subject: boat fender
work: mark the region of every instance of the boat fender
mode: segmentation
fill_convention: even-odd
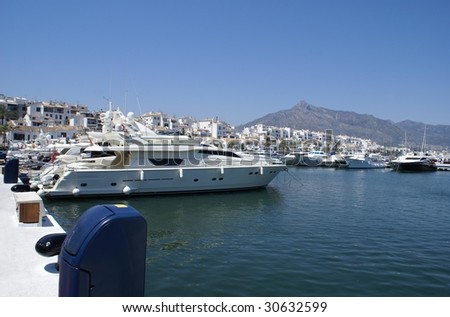
[[[29,192],[30,190],[30,185],[26,184],[19,184],[12,186],[11,189],[12,192]]]
[[[72,191],[72,193],[74,196],[78,196],[80,191],[78,188],[74,188]]]
[[[41,255],[47,257],[51,257],[59,254],[61,249],[61,247],[65,239],[67,234],[65,233],[52,233],[54,234],[49,234],[44,236],[37,241],[35,247],[36,252]]]
[[[131,190],[131,189],[129,186],[125,186],[123,189],[123,193],[126,195],[130,194]]]
[[[37,194],[41,197],[45,196],[45,191],[43,189],[39,189],[37,192]]]

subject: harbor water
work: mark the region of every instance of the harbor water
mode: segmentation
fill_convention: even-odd
[[[85,210],[96,204],[125,203],[140,211],[148,222],[146,289],[146,296],[413,296],[450,296],[450,172],[418,173],[397,173],[390,170],[337,170],[329,168],[289,168],[286,173],[281,173],[267,188],[254,191],[183,195],[152,196],[144,197],[59,200],[46,200],[45,204],[50,214],[67,230]]]

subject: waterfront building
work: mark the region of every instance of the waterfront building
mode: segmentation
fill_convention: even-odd
[[[0,106],[5,107],[6,110],[10,113],[11,113],[13,118],[21,118],[26,113],[27,105],[27,99],[22,97],[10,97],[3,94],[0,94]],[[5,124],[5,122],[3,122],[3,118],[0,118],[0,124]]]
[[[81,131],[81,129],[85,129],[95,131],[100,130],[99,118],[97,114],[87,113],[89,114],[83,114],[77,113],[76,115],[72,117],[69,121],[69,126],[78,127]]]
[[[148,113],[141,115],[139,119],[140,119],[145,126],[153,130],[163,134],[168,133],[177,133],[182,132],[182,128],[186,127],[178,120],[174,116],[170,116],[162,112],[148,112]]]
[[[39,139],[43,137],[49,142],[52,142],[52,140],[58,140],[62,138],[73,138],[77,136],[80,132],[78,128],[73,126],[49,126],[39,127],[21,126],[23,127],[14,128],[7,132],[7,139],[14,143],[15,142],[28,142]]]
[[[199,122],[195,125],[197,130],[202,132],[202,135],[209,137],[216,138],[222,138],[229,137],[234,134],[234,127],[224,122],[218,121],[220,120],[216,117],[212,119],[205,119]],[[194,126],[193,127],[195,130]]]
[[[169,121],[167,115],[161,112],[148,112],[148,113],[141,115],[141,118],[144,122],[145,126],[146,126],[153,129],[160,127],[165,127],[163,126],[169,127]]]
[[[56,102],[30,102],[27,106],[28,121],[30,124],[30,126],[42,126],[69,125],[71,119],[76,117],[77,115],[82,114],[86,115],[89,111],[87,107],[82,105],[70,105],[66,103]]]
[[[48,140],[56,140],[60,138],[71,138],[88,129],[97,129],[98,125],[96,115],[89,112],[88,107],[83,105],[71,105],[64,102],[56,102],[30,101],[25,98],[19,97],[9,97],[0,93],[0,106],[4,106],[11,114],[10,120],[8,120],[9,130],[6,134],[6,139],[15,142],[27,142],[44,137]]]

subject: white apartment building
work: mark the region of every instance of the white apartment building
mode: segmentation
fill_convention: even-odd
[[[89,128],[94,130],[97,129],[98,124],[97,119],[97,118],[90,116],[89,117],[83,114],[78,113],[69,119],[69,125],[74,127],[83,128]]]
[[[43,135],[48,142],[52,142],[52,140],[58,140],[61,138],[67,137],[72,138],[77,135],[79,131],[75,127],[71,126],[47,127],[38,127],[24,126],[19,129],[12,130],[7,133],[7,139],[13,142],[24,142],[41,139]]]
[[[26,120],[28,126],[62,126],[70,124],[70,120],[81,114],[85,116],[88,112],[88,108],[86,106],[74,105],[69,105],[64,103],[44,102],[30,102],[27,106],[27,112],[25,116],[26,117],[25,122]]]
[[[213,119],[206,119],[197,123],[196,128],[199,131],[203,131],[202,135],[205,136],[209,136],[215,138],[222,138],[229,137],[234,134],[234,127],[233,127],[226,123],[222,122],[219,121],[217,117]]]
[[[18,97],[10,97],[3,94],[0,94],[0,106],[1,106],[5,107],[8,112],[13,113],[15,118],[22,118],[26,113],[28,100],[26,98]],[[6,122],[2,122],[3,118],[0,118],[0,124],[4,124]]]
[[[266,126],[262,124],[258,124],[248,128],[248,127],[244,128],[243,133],[243,135],[255,137],[260,136],[268,136],[272,138],[281,139],[290,139],[292,136],[294,131],[290,128],[284,127]]]
[[[148,112],[150,113],[143,114],[141,117],[147,127],[153,128],[164,127],[164,123],[165,121],[164,117],[166,116],[164,113],[160,112]]]
[[[146,126],[152,129],[157,130],[164,130],[179,131],[181,123],[177,119],[162,112],[150,112],[140,116]]]

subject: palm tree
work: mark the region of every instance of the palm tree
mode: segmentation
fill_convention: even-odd
[[[2,120],[2,125],[0,125],[0,135],[2,135],[3,139],[3,148],[6,148],[6,133],[9,129],[9,127],[7,121],[9,119],[14,116],[14,113],[8,110],[6,105],[2,104],[1,106],[0,104],[0,117]]]

